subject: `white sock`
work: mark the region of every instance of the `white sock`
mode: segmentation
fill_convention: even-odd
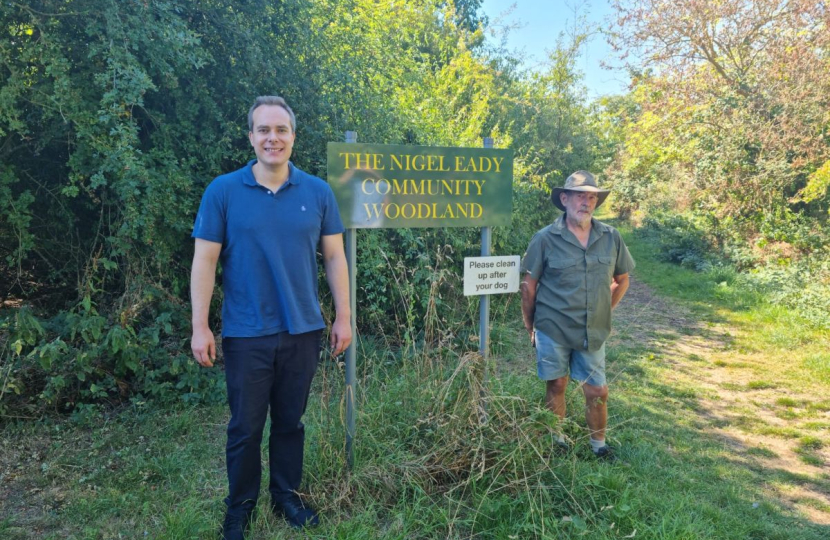
[[[556,441],[561,444],[567,444],[567,440],[565,438],[563,434],[559,433],[556,437]]]
[[[593,452],[595,453],[597,452],[606,445],[605,440],[595,440],[594,438],[590,438],[590,442]]]

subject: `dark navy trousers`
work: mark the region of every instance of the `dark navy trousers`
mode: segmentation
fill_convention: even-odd
[[[226,501],[229,513],[240,515],[251,512],[256,505],[261,481],[261,463],[260,450],[266,418],[270,407],[271,423],[269,443],[269,490],[273,499],[277,500],[299,489],[302,475],[304,439],[304,427],[301,418],[306,408],[309,393],[320,355],[322,329],[294,336],[284,332],[268,336],[249,338],[225,337],[222,344],[231,417],[227,431],[226,457],[229,491]]]

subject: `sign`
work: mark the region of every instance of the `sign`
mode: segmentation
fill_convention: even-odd
[[[512,205],[513,154],[511,150],[497,149],[433,147],[347,143],[327,143],[328,181],[334,192],[345,228],[408,228],[472,226],[476,227],[510,225]]]
[[[464,296],[509,293],[518,292],[520,279],[520,256],[467,257],[464,260]]]

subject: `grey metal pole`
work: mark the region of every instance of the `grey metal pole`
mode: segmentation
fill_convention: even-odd
[[[485,363],[484,373],[486,382],[487,375],[486,362],[488,357],[489,347],[489,319],[490,295],[480,295],[480,341],[479,350]],[[491,227],[483,227],[481,233],[481,257],[490,256],[491,252]],[[483,140],[483,147],[488,149],[493,148],[493,137],[485,137]]]
[[[355,432],[355,401],[356,379],[356,344],[357,340],[356,321],[356,229],[348,228],[345,235],[345,248],[349,277],[349,283],[350,319],[352,335],[352,341],[346,351],[345,362],[345,379],[346,387],[345,391],[346,413],[346,457],[347,465],[350,470],[354,467],[354,455],[353,448]],[[357,133],[353,131],[346,131],[345,138],[345,143],[357,143]]]
[[[480,295],[480,338],[479,351],[482,357],[483,366],[482,387],[480,391],[481,402],[480,417],[481,424],[487,423],[488,417],[486,403],[483,399],[488,383],[488,362],[490,339],[489,317],[490,305],[490,295]],[[481,257],[490,256],[491,252],[491,228],[485,225],[481,232]],[[483,140],[483,147],[488,149],[493,147],[493,138],[486,136]]]

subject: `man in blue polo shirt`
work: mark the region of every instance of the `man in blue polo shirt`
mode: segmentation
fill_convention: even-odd
[[[271,425],[269,444],[269,489],[273,511],[296,527],[317,525],[319,516],[298,497],[303,463],[304,427],[301,421],[320,353],[322,331],[325,327],[318,301],[316,252],[319,244],[336,312],[329,339],[333,355],[343,352],[351,341],[348,277],[342,238],[343,227],[333,194],[327,183],[296,168],[289,160],[295,139],[296,119],[291,109],[280,96],[258,96],[248,114],[249,138],[257,158],[239,170],[218,177],[206,188],[194,226],[195,250],[191,279],[193,337],[192,350],[198,364],[211,368],[216,356],[215,338],[208,324],[209,306],[214,286],[217,261],[222,263],[223,275],[222,340],[231,417],[226,450],[229,490],[222,534],[226,540],[242,539],[256,508],[261,476],[260,447],[265,421],[270,407]]]

